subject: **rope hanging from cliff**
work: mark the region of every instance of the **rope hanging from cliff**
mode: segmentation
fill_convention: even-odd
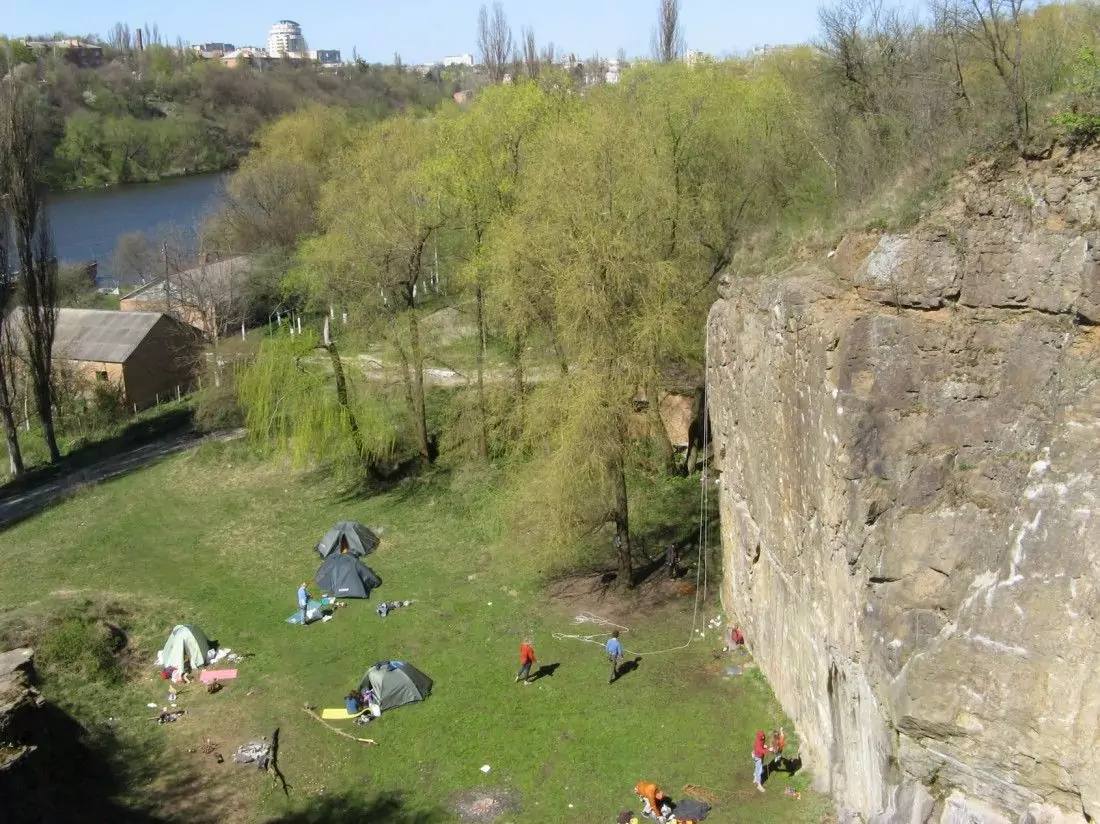
[[[709,451],[710,447],[709,414],[709,383],[710,325],[708,321],[706,332],[706,339],[704,357],[704,389],[702,410],[702,445],[703,467],[701,475],[698,537],[699,550],[697,562],[692,625],[686,642],[677,646],[645,652],[640,652],[623,646],[624,653],[638,657],[645,657],[679,651],[689,648],[697,638],[698,618],[701,604],[705,603],[708,585],[707,563],[709,555]],[[586,635],[555,632],[551,636],[556,640],[573,640],[603,646],[612,633],[604,632]],[[586,611],[577,614],[574,618],[574,624],[589,623],[630,632],[630,628]]]

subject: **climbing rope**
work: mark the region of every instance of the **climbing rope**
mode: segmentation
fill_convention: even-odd
[[[708,586],[709,528],[709,438],[709,405],[710,395],[709,382],[710,326],[708,322],[704,358],[705,365],[703,407],[701,411],[703,418],[702,446],[703,464],[700,489],[698,539],[699,553],[696,568],[695,595],[691,628],[686,642],[677,646],[645,652],[640,652],[623,646],[625,653],[638,657],[645,657],[679,651],[689,648],[696,638],[700,605],[705,602]],[[573,618],[575,624],[589,623],[630,633],[630,628],[584,610]],[[604,646],[611,633],[611,631],[586,635],[555,632],[551,636],[556,640],[570,640]]]

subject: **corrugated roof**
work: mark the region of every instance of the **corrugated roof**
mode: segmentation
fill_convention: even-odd
[[[202,283],[210,286],[219,285],[229,286],[233,278],[250,270],[252,266],[251,256],[241,255],[206,264],[170,276],[170,291],[172,300],[180,300],[181,284]],[[164,278],[159,278],[133,290],[129,293],[122,296],[120,300],[153,301],[161,302],[165,299]]]
[[[54,358],[81,361],[98,361],[114,363],[124,363],[164,314],[156,312],[126,312],[107,310],[60,308],[58,314],[53,354]]]

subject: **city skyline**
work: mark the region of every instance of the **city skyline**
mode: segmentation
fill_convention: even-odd
[[[116,21],[134,26],[158,24],[161,34],[173,44],[177,37],[188,43],[219,41],[264,48],[271,25],[286,18],[298,22],[310,48],[339,49],[345,60],[350,60],[354,49],[366,61],[389,63],[398,52],[406,64],[435,62],[450,54],[477,53],[477,14],[482,2],[469,0],[416,0],[395,8],[384,2],[355,3],[350,0],[322,0],[308,4],[280,3],[261,9],[196,0],[185,7],[127,0],[93,5],[71,0],[47,0],[34,4],[12,4],[4,16],[2,33],[11,36],[37,35],[62,31],[72,35],[105,35]],[[577,0],[556,0],[552,3],[514,0],[502,3],[517,41],[522,27],[533,26],[540,47],[552,41],[559,53],[614,56],[621,47],[630,57],[648,56],[656,13],[656,0],[598,0],[594,3]],[[760,45],[805,42],[816,34],[819,0],[781,0],[767,6],[738,0],[684,0],[682,13],[687,47],[716,55],[741,52]]]

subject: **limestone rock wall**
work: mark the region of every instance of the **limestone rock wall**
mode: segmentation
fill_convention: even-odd
[[[759,662],[803,737],[803,759],[842,807],[871,822],[1081,822],[1100,818],[1100,328],[1100,153],[1089,152],[1005,170],[985,165],[960,178],[945,207],[905,235],[848,239],[829,261],[792,270],[777,278],[726,282],[708,320],[708,384],[720,490],[726,606],[742,623]]]

